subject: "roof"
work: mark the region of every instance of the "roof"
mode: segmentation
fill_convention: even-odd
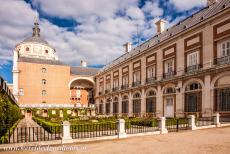
[[[124,54],[109,64],[104,67],[100,70],[101,72],[105,71],[110,68],[134,56],[147,49],[151,47],[156,46],[162,42],[173,37],[178,34],[189,29],[190,28],[200,23],[217,14],[224,10],[228,9],[230,6],[230,1],[228,0],[219,0],[219,1],[213,4],[202,9],[196,13],[192,15],[181,21],[175,25],[161,33],[156,35],[150,39],[138,46],[134,48],[129,52]]]
[[[22,62],[33,63],[43,64],[54,65],[67,65],[62,62],[58,60],[46,59],[35,58],[23,57],[19,57],[18,62]]]
[[[33,37],[26,38],[23,42],[23,43],[27,42],[31,42],[40,43],[48,45],[48,43],[44,38],[35,36],[31,36]]]
[[[74,66],[76,67],[71,67],[70,72],[72,73],[70,74],[79,75],[83,75],[92,76],[96,74],[97,74],[98,70],[99,69],[86,67],[78,66]]]

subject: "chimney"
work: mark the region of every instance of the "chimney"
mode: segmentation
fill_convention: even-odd
[[[125,49],[126,54],[127,53],[131,51],[132,47],[131,43],[129,42],[128,42],[123,45]]]
[[[219,0],[207,0],[207,6],[210,6],[218,1]]]
[[[83,67],[87,67],[87,63],[85,61],[81,60],[81,66]]]
[[[162,19],[161,19],[155,23],[157,28],[157,33],[162,33],[165,29],[165,25],[166,21]]]

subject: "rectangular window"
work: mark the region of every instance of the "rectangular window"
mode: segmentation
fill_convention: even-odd
[[[133,73],[133,82],[139,82],[141,78],[140,73],[140,71],[137,71]]]
[[[165,73],[170,73],[174,71],[174,59],[169,59],[171,60],[165,61]]]
[[[194,52],[187,55],[187,66],[193,66],[198,64],[198,52]]]
[[[150,66],[152,67],[148,67],[147,70],[147,77],[148,79],[156,77],[155,76],[155,66]]]
[[[24,90],[25,89],[21,88],[19,90],[19,95],[22,96],[24,95]]]
[[[99,86],[99,92],[103,92],[103,85],[101,83]]]
[[[119,87],[119,82],[118,78],[117,78],[113,80],[113,87],[115,88]]]
[[[110,90],[111,86],[110,82],[106,82],[106,90]]]
[[[229,40],[222,42],[220,46],[221,57],[230,56],[230,40]]]
[[[124,75],[122,78],[122,84],[124,85],[128,85],[129,83],[128,79],[128,75]]]

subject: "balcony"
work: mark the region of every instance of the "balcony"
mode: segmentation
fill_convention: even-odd
[[[156,81],[156,77],[149,77],[151,78],[146,78],[146,84],[154,83]]]
[[[141,81],[137,81],[132,83],[132,87],[136,87],[140,85],[141,85]]]
[[[114,93],[116,91],[119,90],[119,87],[115,87],[112,89]]]
[[[172,78],[176,75],[176,71],[170,71],[172,72],[164,73],[163,74],[163,79],[168,79]]]
[[[110,89],[106,89],[105,91],[105,95],[106,94],[110,92]]]
[[[190,73],[199,71],[202,67],[202,65],[200,64],[196,64],[198,65],[194,65],[188,66],[186,67],[185,70],[186,73]]]
[[[228,56],[226,56],[214,59],[214,63],[217,65],[219,65],[230,64],[230,55]]]
[[[124,90],[129,88],[129,85],[127,84],[123,85],[122,84],[121,89]]]

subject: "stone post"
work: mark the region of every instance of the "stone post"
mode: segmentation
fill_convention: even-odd
[[[119,138],[126,138],[127,136],[126,132],[125,131],[125,120],[123,119],[118,119],[117,123],[118,137]]]
[[[219,113],[215,113],[214,116],[214,123],[217,127],[221,127],[220,121],[218,120],[220,120],[220,116]]]
[[[70,131],[70,125],[69,121],[64,121],[62,125],[63,127],[63,131],[62,142],[61,140],[62,144],[67,143],[73,143],[72,136],[71,138]]]
[[[188,115],[189,121],[189,126],[191,130],[196,130],[195,117],[194,115]]]
[[[168,132],[167,128],[165,127],[166,125],[165,126],[166,120],[166,118],[165,117],[161,117],[160,119],[159,126],[158,126],[161,133],[162,134],[167,134]]]

